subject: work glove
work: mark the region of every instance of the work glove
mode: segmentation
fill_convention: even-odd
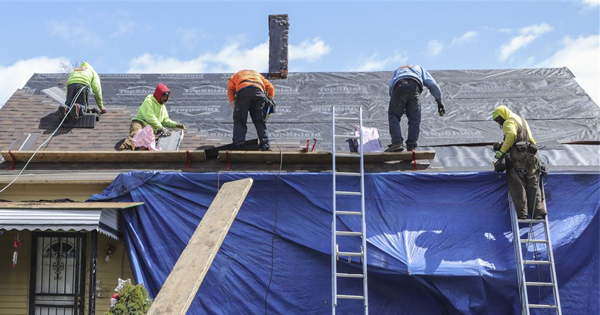
[[[167,128],[163,127],[159,132],[159,136],[168,137],[172,134],[171,133]]]
[[[440,117],[443,116],[444,116],[445,112],[445,107],[442,102],[443,101],[437,101],[438,107],[438,112]]]
[[[495,157],[496,159],[500,159],[505,153],[499,150],[500,151],[496,151]]]
[[[180,129],[186,130],[186,126],[182,123],[178,124],[175,126]]]
[[[100,114],[106,114],[107,112],[108,111],[104,108],[103,107],[100,111]]]
[[[235,100],[231,100],[233,101],[230,101],[230,103],[233,109],[234,108],[235,110]]]
[[[494,152],[495,151],[500,151],[501,147],[502,147],[502,143],[500,142],[496,142],[498,143],[494,143],[492,148]]]

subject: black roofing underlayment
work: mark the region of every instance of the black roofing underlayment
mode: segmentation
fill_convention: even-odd
[[[592,142],[596,144],[600,139],[599,126],[600,108],[576,82],[572,73],[566,68],[545,68],[539,69],[495,70],[449,70],[430,71],[443,90],[446,116],[438,117],[436,103],[426,88],[421,96],[422,120],[419,142],[419,147],[469,145],[489,143],[503,139],[498,125],[491,120],[491,113],[496,106],[503,104],[527,120],[538,143],[547,144],[549,148],[562,150],[559,142]],[[319,140],[318,150],[330,150],[331,136],[331,107],[336,104],[336,114],[343,117],[356,115],[357,105],[362,105],[364,125],[378,128],[383,145],[390,143],[387,116],[389,98],[388,83],[392,72],[306,73],[290,73],[287,79],[271,80],[276,89],[277,113],[271,116],[268,125],[271,138],[304,140],[315,138]],[[232,109],[228,102],[226,88],[230,74],[106,74],[101,76],[104,101],[108,109],[112,105],[127,106],[133,116],[146,95],[151,94],[159,82],[165,83],[172,91],[167,105],[170,117],[216,137],[232,138]],[[35,74],[24,87],[35,92],[54,86],[64,87],[67,74]],[[596,145],[589,149],[595,157],[583,157],[583,161],[592,159],[592,165],[599,165]],[[249,138],[255,137],[254,129],[249,122]],[[403,119],[403,134],[406,138],[406,120]],[[346,133],[351,131],[353,125],[345,124]],[[476,149],[472,154],[481,155]]]

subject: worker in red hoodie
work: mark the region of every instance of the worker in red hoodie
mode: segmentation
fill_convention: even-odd
[[[260,151],[270,151],[270,146],[265,119],[263,116],[263,109],[266,105],[267,97],[271,98],[274,97],[275,91],[274,87],[266,78],[256,71],[252,70],[241,70],[235,74],[229,79],[228,86],[228,93],[229,101],[234,111],[233,117],[234,125],[232,150],[240,149],[244,143],[247,130],[247,120],[249,112],[258,135]]]
[[[175,128],[186,129],[184,124],[175,122],[169,118],[167,110],[165,106],[170,94],[169,88],[164,83],[159,83],[156,88],[154,94],[147,95],[143,103],[139,108],[137,113],[132,119],[129,135],[120,148],[122,150],[135,150],[135,145],[133,142],[133,137],[142,129],[149,124],[154,131],[155,134],[160,134],[166,136],[170,136],[170,131],[166,128]]]

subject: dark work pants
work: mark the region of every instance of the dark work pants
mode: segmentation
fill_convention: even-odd
[[[510,151],[512,164],[507,169],[507,179],[510,193],[518,216],[525,217],[529,214],[532,218],[538,215],[547,215],[542,198],[539,180],[539,173],[537,169],[537,161],[538,157],[531,154],[523,153],[517,153],[515,149],[511,147]]]
[[[395,86],[392,92],[388,110],[389,128],[390,134],[392,139],[392,143],[402,143],[403,139],[400,126],[401,117],[406,113],[408,120],[408,137],[406,143],[407,146],[412,146],[416,147],[418,141],[421,118],[421,109],[419,101],[419,97],[421,90],[418,84],[411,80],[400,80]]]
[[[80,105],[80,111],[79,116],[81,116],[85,113],[88,106],[88,102],[89,90],[86,85],[78,83],[68,84],[68,92],[65,104],[69,108],[72,104],[73,100],[79,91],[84,88],[81,92],[77,98],[75,102]],[[72,109],[69,116],[74,117],[76,113]]]
[[[268,148],[270,147],[266,124],[263,118],[263,108],[265,105],[265,95],[263,91],[258,88],[253,86],[249,86],[240,90],[236,93],[235,103],[235,107],[233,115],[234,126],[233,133],[233,144],[232,149],[236,149],[241,147],[244,144],[247,131],[247,124],[248,114],[249,114],[256,129],[261,148]]]

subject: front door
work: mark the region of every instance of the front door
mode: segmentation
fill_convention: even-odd
[[[34,233],[32,241],[32,254],[29,315],[83,315],[85,300],[85,267],[86,239],[85,234],[77,233]]]

